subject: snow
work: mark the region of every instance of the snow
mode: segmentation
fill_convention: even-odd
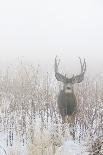
[[[79,141],[70,140],[66,140],[68,141],[64,141],[63,145],[57,150],[56,155],[88,155],[88,153],[86,151],[84,146],[81,146],[83,145],[78,142]]]

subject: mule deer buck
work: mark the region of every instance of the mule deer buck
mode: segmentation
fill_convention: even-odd
[[[74,76],[74,75],[70,78],[69,78],[65,76],[60,73],[59,74],[58,68],[60,61],[61,60],[57,61],[57,56],[55,59],[55,76],[57,80],[63,82],[64,86],[63,85],[63,90],[60,90],[60,92],[58,96],[58,102],[57,100],[59,112],[62,117],[63,123],[67,122],[68,123],[73,124],[75,122],[75,118],[77,111],[77,102],[74,92],[73,86],[75,83],[79,83],[83,81],[85,72],[86,70],[86,63],[85,58],[83,63],[82,64],[81,58],[79,58],[81,67],[81,73],[78,75]]]

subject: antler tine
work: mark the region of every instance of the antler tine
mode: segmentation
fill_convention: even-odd
[[[83,71],[84,62],[83,65],[80,57],[79,57],[81,68],[81,74]]]
[[[55,72],[58,72],[58,67],[60,63],[60,58],[58,62],[57,60],[57,55],[55,58]]]
[[[83,74],[86,70],[86,62],[84,58],[83,69]]]
[[[84,60],[85,64],[85,72],[86,70],[86,60]]]

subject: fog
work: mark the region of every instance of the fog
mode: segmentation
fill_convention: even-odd
[[[0,62],[1,66],[6,66],[10,64],[14,63],[20,59],[29,63],[39,64],[44,67],[48,68],[53,69],[53,65],[55,56],[58,55],[61,59],[62,63],[67,70],[76,70],[77,65],[79,68],[78,57],[79,56],[82,58],[86,57],[88,72],[92,72],[96,73],[102,72],[103,60],[103,2],[100,0],[89,0],[85,1],[79,0],[78,1],[74,0],[70,1],[71,0],[40,0],[36,1],[32,0],[20,0],[16,1],[10,0],[0,1]]]

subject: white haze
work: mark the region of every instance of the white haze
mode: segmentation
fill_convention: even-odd
[[[11,63],[11,64],[18,60],[18,58],[29,63],[39,64],[44,67],[48,68],[53,69],[54,58],[56,54],[61,57],[62,63],[68,71],[73,69],[73,67],[75,71],[77,67],[77,64],[79,69],[78,56],[83,58],[85,57],[87,61],[87,66],[88,72],[98,73],[102,72],[103,64],[103,0],[85,0],[87,1],[79,0],[47,0],[20,0],[16,1],[12,0],[2,0],[0,3],[0,62],[1,66],[6,66]]]

